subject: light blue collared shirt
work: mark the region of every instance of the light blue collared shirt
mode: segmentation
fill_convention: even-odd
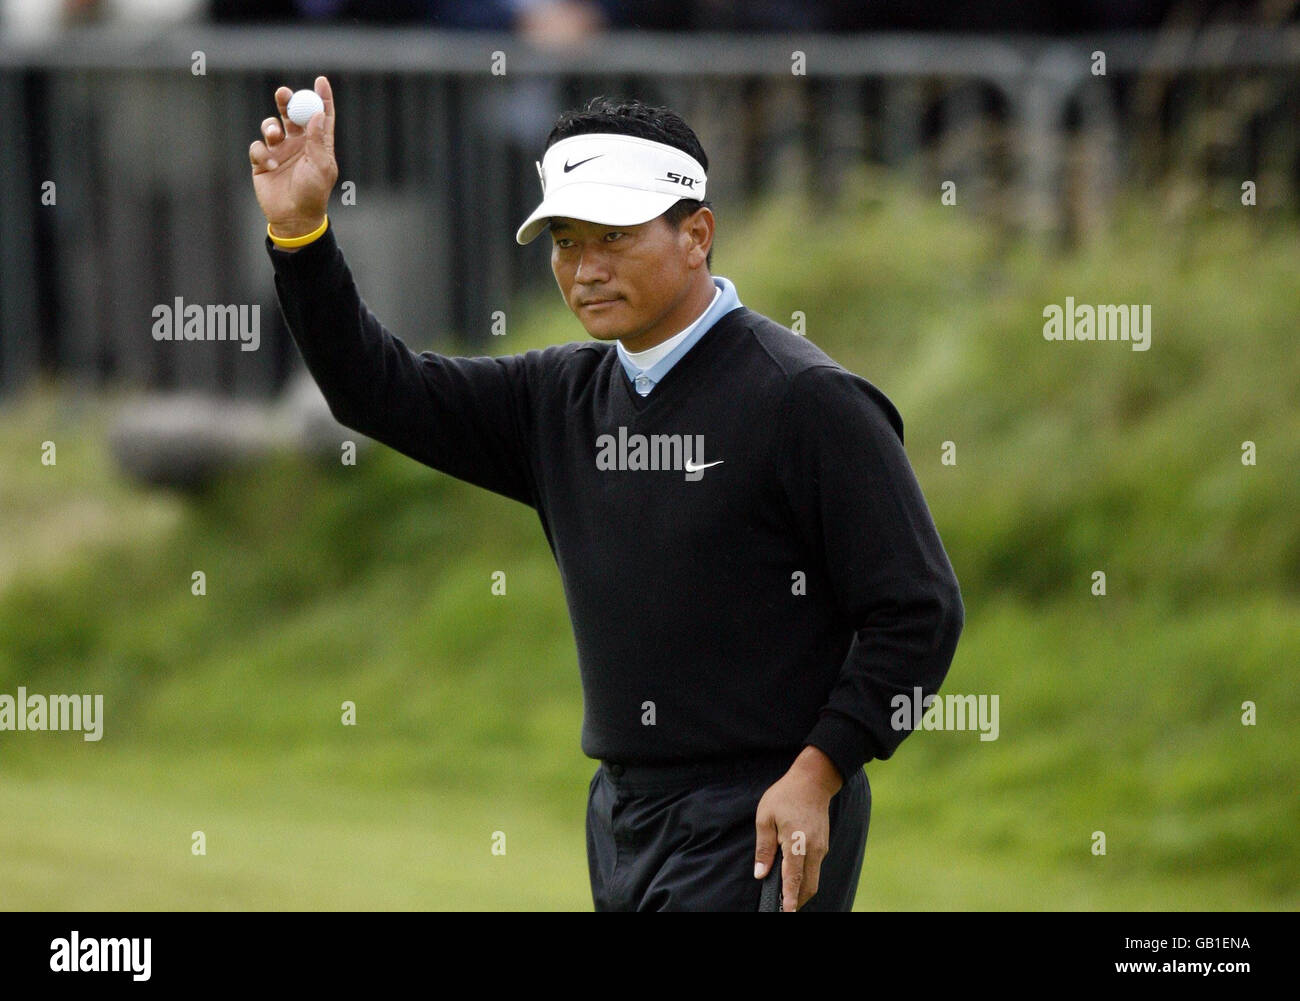
[[[625,372],[639,395],[646,396],[676,363],[695,345],[720,317],[741,305],[734,284],[727,278],[715,275],[711,277],[717,291],[709,307],[683,332],[686,336],[664,357],[646,369],[642,369],[632,361],[621,341],[617,342],[617,350]]]

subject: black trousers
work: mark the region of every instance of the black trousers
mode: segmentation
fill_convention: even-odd
[[[597,911],[758,911],[761,883],[753,874],[756,839],[755,814],[762,794],[788,770],[798,751],[732,761],[675,766],[624,766],[603,761],[590,782],[587,811],[587,849],[593,901]],[[863,862],[870,815],[870,788],[865,772],[860,770],[846,782],[829,804],[830,846],[820,868],[818,892],[801,911],[851,911]]]

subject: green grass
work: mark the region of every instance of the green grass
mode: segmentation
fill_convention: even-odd
[[[235,752],[166,759],[156,754],[109,752],[92,761],[83,756],[52,751],[49,763],[59,764],[0,787],[0,807],[7,820],[0,830],[0,898],[8,908],[219,910],[376,909],[576,909],[584,905],[585,856],[568,823],[509,784],[418,791],[371,785],[364,769],[338,771],[330,781],[305,780],[272,755]],[[565,801],[572,811],[582,809],[581,789],[571,789]],[[505,833],[505,854],[490,853],[496,831]],[[191,851],[196,830],[204,834],[205,855]]]
[[[169,705],[175,734],[122,733],[111,715],[98,745],[69,734],[26,734],[16,773],[0,786],[0,898],[7,907],[216,908],[587,908],[582,818],[589,765],[572,747],[580,708],[576,694],[539,706],[515,691],[520,671],[488,658],[479,668],[495,672],[502,691],[441,695],[441,686],[395,683],[358,698],[358,727],[342,728],[328,695],[283,672],[246,689],[191,680],[194,704],[175,701],[177,683],[146,697],[156,710]],[[858,903],[859,909],[1292,908],[1297,905],[1294,789],[1300,777],[1285,719],[1295,719],[1300,701],[1287,675],[1272,669],[1300,644],[1296,607],[1263,599],[1206,617],[1192,626],[1086,607],[1032,612],[1012,603],[979,610],[952,672],[950,690],[999,693],[999,739],[982,743],[975,732],[921,732],[908,740],[892,760],[869,766],[875,810]],[[250,702],[279,721],[256,740],[225,731],[224,719]],[[498,722],[478,732],[474,713],[491,709],[494,700],[514,707],[515,729]],[[1240,724],[1240,702],[1254,699],[1274,721],[1249,729]],[[189,852],[195,829],[208,837],[205,857]],[[506,833],[506,856],[491,854],[493,831]],[[1107,855],[1089,851],[1096,830],[1107,833]],[[545,672],[560,686],[566,672],[558,664]],[[1269,621],[1280,627],[1271,639],[1258,635]],[[1078,636],[1068,653],[1061,650],[1061,635]]]
[[[968,623],[945,691],[999,694],[1000,738],[983,743],[974,732],[920,732],[868,771],[875,801],[859,909],[1294,909],[1300,902],[1296,665],[1300,656],[1300,527],[1292,499],[1300,442],[1300,365],[1291,342],[1300,251],[1289,237],[1226,214],[1174,232],[1130,209],[1105,239],[1061,259],[1021,245],[998,257],[979,222],[862,178],[857,200],[816,215],[794,201],[771,202],[742,226],[721,219],[716,270],[736,281],[743,302],[784,322],[802,310],[810,339],[881,387],[903,410],[909,452],[963,587]],[[48,386],[0,410],[0,691],[103,692],[106,735],[95,744],[69,733],[0,733],[0,908],[589,909],[582,816],[592,764],[578,750],[582,692],[558,575],[533,512],[375,447],[350,469],[283,456],[187,498],[134,487],[113,470],[101,438],[113,404]],[[1041,338],[1042,308],[1071,294],[1081,302],[1152,302],[1155,336],[1146,354],[1115,344],[1050,344]],[[573,338],[581,332],[551,294],[521,305],[505,351]],[[1257,442],[1259,465],[1241,466],[1240,443]],[[42,441],[57,441],[57,466],[39,464]],[[358,726],[339,724],[344,700],[357,703]],[[1090,594],[1091,572],[1107,572],[1107,596]],[[939,463],[942,442],[956,442],[957,466]],[[207,574],[207,596],[189,593],[194,570]],[[1241,725],[1243,701],[1258,705],[1258,725]],[[490,593],[495,570],[507,572],[507,595]],[[207,855],[190,854],[194,830],[206,833]],[[1107,855],[1091,854],[1093,831],[1106,832]],[[505,832],[506,855],[491,854],[493,831]]]

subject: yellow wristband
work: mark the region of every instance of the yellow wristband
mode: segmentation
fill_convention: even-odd
[[[328,215],[326,214],[324,220],[316,230],[303,236],[291,238],[279,237],[272,232],[269,221],[267,225],[267,235],[276,246],[287,248],[297,248],[313,242],[323,235],[328,226]]]

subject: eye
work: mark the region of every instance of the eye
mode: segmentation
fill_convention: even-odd
[[[606,242],[613,242],[613,240],[625,234],[619,231],[610,231],[605,234],[604,238]]]
[[[569,244],[572,242],[569,238],[560,237],[555,239],[555,245],[561,249],[567,249]]]

